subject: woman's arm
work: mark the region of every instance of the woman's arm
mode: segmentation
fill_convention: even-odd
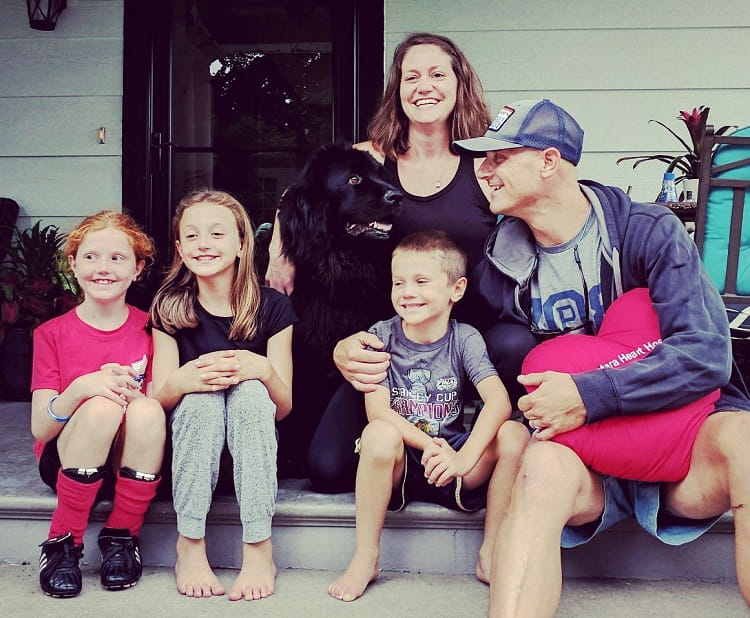
[[[295,271],[294,265],[283,253],[283,247],[280,234],[280,229],[277,210],[273,228],[271,240],[269,244],[269,261],[265,277],[265,283],[280,292],[289,295],[293,292],[294,285]]]
[[[370,141],[366,141],[353,144],[353,149],[361,150],[369,153],[376,161],[382,165],[384,162],[385,158],[382,152]]]

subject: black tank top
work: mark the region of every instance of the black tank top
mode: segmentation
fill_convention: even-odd
[[[480,187],[474,168],[474,158],[466,155],[461,155],[458,170],[450,183],[433,195],[423,197],[413,195],[404,190],[400,182],[395,160],[386,159],[383,166],[385,179],[401,190],[404,195],[399,212],[394,220],[392,235],[394,243],[410,233],[426,229],[439,229],[446,232],[466,251],[468,260],[467,274],[469,282],[469,288],[464,299],[457,304],[454,317],[462,321],[466,321],[479,328],[482,309],[479,305],[480,299],[473,289],[473,271],[483,257],[486,239],[495,226],[498,218],[489,211],[489,202]]]

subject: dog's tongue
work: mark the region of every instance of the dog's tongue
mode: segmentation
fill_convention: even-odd
[[[347,224],[346,229],[347,233],[353,236],[357,236],[366,233],[387,235],[392,228],[393,224],[375,221],[367,224],[359,224],[353,223]]]

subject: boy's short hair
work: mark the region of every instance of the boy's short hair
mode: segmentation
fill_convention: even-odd
[[[461,277],[466,276],[467,260],[466,254],[447,233],[441,230],[430,229],[416,232],[404,237],[393,251],[393,255],[400,251],[408,251],[424,253],[434,252],[439,253],[442,269],[448,277],[449,282],[453,283]]]

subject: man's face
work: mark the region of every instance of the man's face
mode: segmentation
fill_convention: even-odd
[[[499,214],[519,216],[518,211],[525,206],[535,202],[540,190],[540,174],[543,164],[543,151],[530,148],[520,148],[515,148],[488,152],[477,173],[479,178],[488,183],[490,190],[490,210],[495,214]]]

